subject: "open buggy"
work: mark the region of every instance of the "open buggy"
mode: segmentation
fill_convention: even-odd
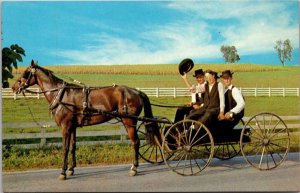
[[[269,170],[275,168],[283,162],[286,157],[289,150],[290,142],[290,138],[288,128],[282,119],[278,116],[272,113],[264,112],[252,116],[246,123],[241,119],[239,123],[234,128],[230,127],[227,121],[218,121],[209,128],[200,122],[188,119],[174,123],[164,118],[157,119],[161,126],[162,142],[160,145],[154,137],[145,135],[146,133],[139,129],[139,131],[144,137],[145,141],[140,148],[140,156],[145,160],[151,163],[157,163],[164,162],[173,171],[181,175],[196,175],[206,168],[209,164],[213,157],[223,160],[231,159],[241,153],[247,162],[252,166],[260,170]]]

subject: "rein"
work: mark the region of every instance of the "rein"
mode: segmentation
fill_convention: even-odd
[[[173,108],[180,108],[186,106],[184,105],[179,105],[181,106],[177,105],[164,105],[151,103],[152,106],[160,107]]]
[[[30,114],[33,120],[39,127],[43,128],[46,126],[41,124],[35,119],[35,118],[32,111],[31,110],[28,104],[27,98],[24,91],[22,91],[22,93],[26,101],[26,105],[28,108]]]

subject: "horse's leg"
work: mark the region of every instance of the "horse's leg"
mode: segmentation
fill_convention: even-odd
[[[74,169],[76,166],[76,154],[75,156],[76,148],[76,127],[73,127],[71,131],[69,132],[71,132],[70,137],[71,137],[70,140],[70,146],[71,150],[70,148],[71,153],[72,163],[71,167],[69,168],[67,174],[68,176],[72,176],[74,173]]]
[[[137,121],[128,119],[123,119],[124,126],[125,126],[129,137],[131,142],[131,144],[133,151],[133,163],[131,168],[129,171],[129,175],[131,176],[135,176],[137,173],[137,168],[139,164],[138,161],[139,153],[139,149],[140,141],[139,141],[137,132],[136,127]]]
[[[68,129],[64,128],[62,128],[62,135],[63,151],[63,164],[61,173],[59,177],[60,180],[65,180],[66,178],[66,173],[68,162],[68,156],[70,141],[70,131]]]

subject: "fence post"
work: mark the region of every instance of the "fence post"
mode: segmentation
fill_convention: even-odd
[[[122,123],[120,126],[120,142],[123,143],[126,139],[126,135],[123,135],[124,127]]]
[[[255,91],[254,95],[256,98],[257,94],[257,87],[255,87]]]
[[[269,86],[269,97],[271,97],[271,88]]]
[[[40,147],[44,147],[42,146],[46,145],[46,126],[43,125],[41,128],[41,136]]]
[[[38,93],[37,94],[37,98],[40,99],[40,90],[41,92],[40,88],[37,88]]]
[[[157,86],[156,91],[156,96],[158,99],[159,95],[159,88]]]
[[[299,98],[299,88],[297,88],[297,95]]]
[[[287,89],[283,88],[283,97],[287,96],[286,95],[286,90]]]
[[[17,94],[15,93],[13,93],[13,97],[15,101],[17,98]]]
[[[175,95],[173,95],[175,99],[176,98],[176,87],[173,88],[174,90],[173,94]]]

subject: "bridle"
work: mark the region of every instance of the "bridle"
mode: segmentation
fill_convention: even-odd
[[[24,90],[30,86],[29,83],[29,82],[33,76],[36,80],[35,74],[36,70],[36,67],[34,67],[30,66],[29,68],[29,72],[26,70],[23,75],[23,76],[21,77],[25,79],[24,75],[27,73],[29,73],[28,78],[27,76],[26,81],[22,86],[22,83],[20,79],[18,82],[18,87],[19,87],[17,91],[17,93],[21,93]]]

